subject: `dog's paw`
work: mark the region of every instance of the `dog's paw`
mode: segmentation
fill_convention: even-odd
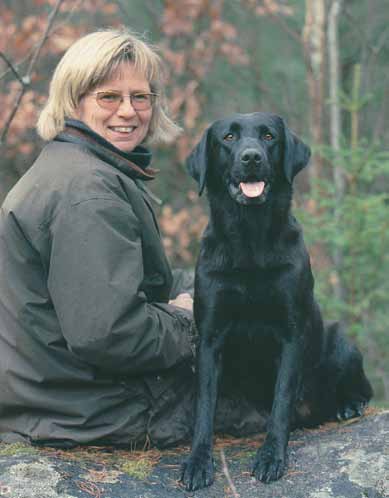
[[[367,403],[363,401],[358,401],[348,400],[338,407],[336,418],[340,421],[349,420],[347,419],[356,418],[362,416],[365,410]]]
[[[214,465],[212,455],[205,455],[202,451],[202,454],[192,454],[182,466],[180,482],[184,485],[187,491],[193,491],[212,485],[214,478]]]
[[[266,483],[280,479],[286,470],[287,464],[286,453],[277,449],[275,445],[265,443],[257,452],[252,472],[252,474],[256,479]]]

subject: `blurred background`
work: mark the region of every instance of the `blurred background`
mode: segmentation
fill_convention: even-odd
[[[143,35],[158,48],[167,65],[166,84],[171,111],[185,132],[172,145],[154,148],[154,167],[161,169],[157,180],[148,185],[164,202],[157,208],[165,247],[173,266],[193,267],[202,233],[207,221],[206,201],[197,195],[196,186],[185,170],[185,159],[207,126],[214,120],[235,112],[269,111],[282,115],[292,129],[313,147],[311,166],[296,179],[294,212],[303,225],[316,279],[316,291],[326,318],[343,322],[350,336],[363,351],[368,374],[374,386],[376,404],[389,406],[389,154],[388,150],[389,136],[389,7],[386,0],[1,0],[0,25],[0,200],[31,165],[43,145],[35,131],[37,115],[45,101],[52,72],[63,52],[80,36],[100,28],[126,26]]]

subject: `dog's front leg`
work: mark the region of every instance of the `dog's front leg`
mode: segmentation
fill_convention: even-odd
[[[252,474],[259,480],[264,482],[268,482],[279,479],[283,475],[287,465],[287,446],[289,437],[292,413],[296,397],[301,366],[301,356],[302,346],[296,338],[291,338],[283,344],[280,363],[277,378],[271,415],[269,421],[267,437],[263,445],[258,451],[255,460]]]
[[[200,342],[198,354],[197,391],[196,419],[191,454],[187,460],[183,465],[181,479],[187,490],[192,491],[212,484],[214,476],[214,468],[212,455],[213,441],[213,428],[216,405],[219,378],[221,373],[221,356],[222,336],[215,337],[200,333]]]

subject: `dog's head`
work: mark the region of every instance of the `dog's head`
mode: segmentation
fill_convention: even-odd
[[[310,150],[287,126],[282,118],[274,114],[257,112],[250,114],[237,114],[225,119],[214,122],[205,132],[199,143],[188,157],[187,162],[189,172],[198,182],[200,196],[205,186],[209,189],[220,189],[220,177],[223,185],[235,201],[244,205],[256,205],[263,204],[277,181],[291,184],[296,174],[307,165],[310,157]]]

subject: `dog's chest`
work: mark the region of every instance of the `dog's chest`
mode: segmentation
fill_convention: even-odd
[[[286,294],[283,279],[284,272],[280,269],[266,270],[252,270],[223,273],[219,279],[214,277],[208,288],[212,296],[209,301],[214,303],[216,307],[226,319],[235,324],[237,329],[247,331],[254,327],[257,331],[259,324],[263,332],[270,327],[274,334],[274,328],[281,327],[285,319],[285,301],[289,298]]]
[[[260,269],[254,267],[247,270],[238,270],[229,274],[223,274],[224,285],[226,292],[234,293],[237,300],[237,304],[241,305],[266,306],[275,300],[279,302],[284,293],[283,280],[284,272],[282,268]]]
[[[233,272],[240,274],[257,275],[256,283],[266,282],[284,271],[291,262],[296,251],[300,246],[300,242],[294,231],[286,229],[271,235],[259,226],[253,225],[252,230],[246,227],[236,227],[236,231],[228,236],[222,235],[216,237],[212,227],[208,226],[203,239],[199,260],[200,265],[205,268],[214,271],[227,274]],[[242,276],[242,282],[246,281],[248,285],[252,286],[251,280]]]

